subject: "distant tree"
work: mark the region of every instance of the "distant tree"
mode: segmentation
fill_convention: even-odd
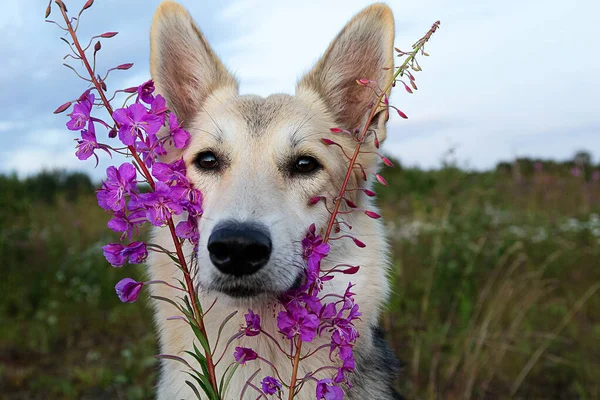
[[[585,168],[590,166],[592,162],[592,158],[591,154],[587,151],[578,151],[575,155],[573,159],[574,164],[579,167],[581,168]]]

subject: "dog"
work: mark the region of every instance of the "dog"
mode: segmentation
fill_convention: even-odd
[[[216,368],[219,377],[233,361],[233,346],[250,347],[274,364],[282,377],[290,377],[292,366],[272,342],[261,336],[240,338],[224,352],[225,343],[244,325],[244,315],[249,308],[260,315],[262,328],[289,345],[276,331],[277,297],[300,284],[304,276],[301,242],[312,222],[322,231],[331,216],[324,203],[308,205],[313,196],[326,195],[331,201],[338,193],[347,171],[348,160],[343,153],[352,154],[356,143],[350,135],[330,132],[331,127],[355,129],[365,124],[376,95],[373,90],[357,85],[357,79],[368,79],[383,87],[391,80],[393,71],[394,20],[390,7],[377,3],[358,13],[341,31],[315,66],[298,82],[295,95],[277,94],[265,98],[238,94],[238,83],[215,54],[187,11],[179,4],[168,1],[160,4],[152,21],[150,67],[156,89],[192,136],[189,146],[185,150],[170,149],[167,161],[183,157],[189,179],[203,194],[203,215],[199,220],[200,242],[197,248],[185,247],[185,255],[196,262],[195,282],[204,308],[215,303],[204,319],[210,341],[213,345],[223,318],[238,311],[223,330],[215,355],[226,354]],[[322,268],[329,268],[340,263],[361,265],[356,275],[336,275],[335,279],[326,282],[322,293],[343,293],[349,282],[354,283],[355,298],[363,316],[355,325],[360,335],[355,347],[356,367],[346,399],[397,399],[392,385],[398,371],[398,362],[383,339],[378,327],[378,319],[388,296],[389,249],[382,222],[359,212],[342,215],[344,222],[338,235],[350,233],[365,243],[366,248],[359,248],[349,239],[333,240],[330,254],[322,261]],[[167,319],[178,312],[168,303],[153,301],[161,354],[184,355],[183,351],[192,349],[195,338],[186,321]],[[196,397],[184,381],[189,379],[178,363],[163,359],[157,391],[158,399],[186,399]],[[183,277],[168,256],[156,253],[149,258],[148,271],[151,279],[172,282]],[[224,399],[238,399],[245,383],[260,364],[239,366]],[[358,162],[370,177],[378,169],[379,163],[372,134],[364,144]],[[298,377],[331,363],[328,350],[324,350],[301,362]],[[386,110],[379,110],[370,127],[381,143],[385,140]],[[375,209],[369,198],[360,190],[351,190],[345,195],[362,209]],[[152,241],[172,250],[171,237],[168,228],[155,228]],[[371,188],[372,180],[363,181],[361,168],[350,176],[349,188]],[[180,293],[165,285],[151,285],[152,295],[174,298]],[[308,382],[296,399],[315,399],[315,383]],[[268,365],[262,364],[255,385],[266,375],[275,374]],[[342,147],[323,145],[322,138],[332,139]],[[326,343],[317,336],[307,349]],[[244,398],[256,398],[258,394],[248,389]]]

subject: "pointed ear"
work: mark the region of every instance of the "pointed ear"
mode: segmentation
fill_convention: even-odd
[[[153,18],[151,32],[151,51],[150,64],[151,74],[158,91],[165,97],[168,106],[184,124],[196,113],[201,109],[203,103],[210,94],[220,88],[230,88],[234,93],[239,89],[236,80],[227,70],[213,51],[187,11],[178,3],[167,1],[160,4]]]
[[[372,102],[377,98],[372,89],[357,85],[357,79],[368,79],[378,82],[380,88],[384,88],[392,78],[394,64],[393,59],[394,21],[391,9],[386,4],[374,4],[364,9],[347,24],[330,45],[326,52],[311,71],[298,83],[297,92],[300,96],[307,91],[320,97],[341,127],[348,129],[360,128],[365,122]],[[385,113],[381,113],[374,121],[380,128],[379,139],[383,140],[385,136]]]

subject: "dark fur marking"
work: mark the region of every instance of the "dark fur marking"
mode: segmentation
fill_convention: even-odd
[[[400,373],[402,364],[395,356],[385,340],[382,331],[379,327],[371,327],[372,333],[372,343],[368,346],[357,346],[355,354],[356,368],[355,374],[350,377],[353,388],[348,391],[348,398],[352,400],[366,399],[373,400],[403,400],[403,397],[394,389],[394,381]]]

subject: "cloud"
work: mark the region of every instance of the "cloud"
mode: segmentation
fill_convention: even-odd
[[[442,21],[441,28],[428,45],[429,58],[420,60],[424,70],[417,75],[418,90],[413,96],[396,89],[391,101],[409,115],[409,120],[391,119],[386,149],[407,163],[430,167],[438,165],[441,155],[450,147],[456,147],[457,156],[475,168],[489,168],[499,160],[525,155],[566,158],[579,149],[597,150],[600,123],[596,95],[600,90],[600,56],[593,50],[596,46],[595,18],[600,12],[600,3],[592,0],[552,1],[543,0],[473,1],[422,0],[418,2],[390,1],[396,20],[396,45],[406,49],[438,19]],[[61,64],[66,49],[57,27],[41,22],[47,1],[36,0],[29,2],[8,2],[0,16],[0,58],[4,61],[0,73],[0,108],[3,112],[0,128],[0,173],[16,170],[21,174],[35,173],[39,168],[54,166],[88,171],[98,178],[102,176],[104,168],[93,170],[93,162],[81,163],[74,156],[74,133],[64,129],[65,117],[51,114],[60,103],[78,96],[86,86]],[[266,95],[275,92],[293,93],[296,80],[312,66],[347,20],[372,0],[338,0],[272,1],[242,0],[219,2],[197,2],[180,0],[190,11],[217,53],[240,79],[242,92]],[[111,74],[109,84],[111,88],[134,86],[148,79],[148,32],[153,12],[160,0],[105,0],[83,13],[80,32],[83,38],[106,31],[119,31],[119,36],[104,42],[99,57],[99,70],[127,62],[134,62],[133,70]]]

